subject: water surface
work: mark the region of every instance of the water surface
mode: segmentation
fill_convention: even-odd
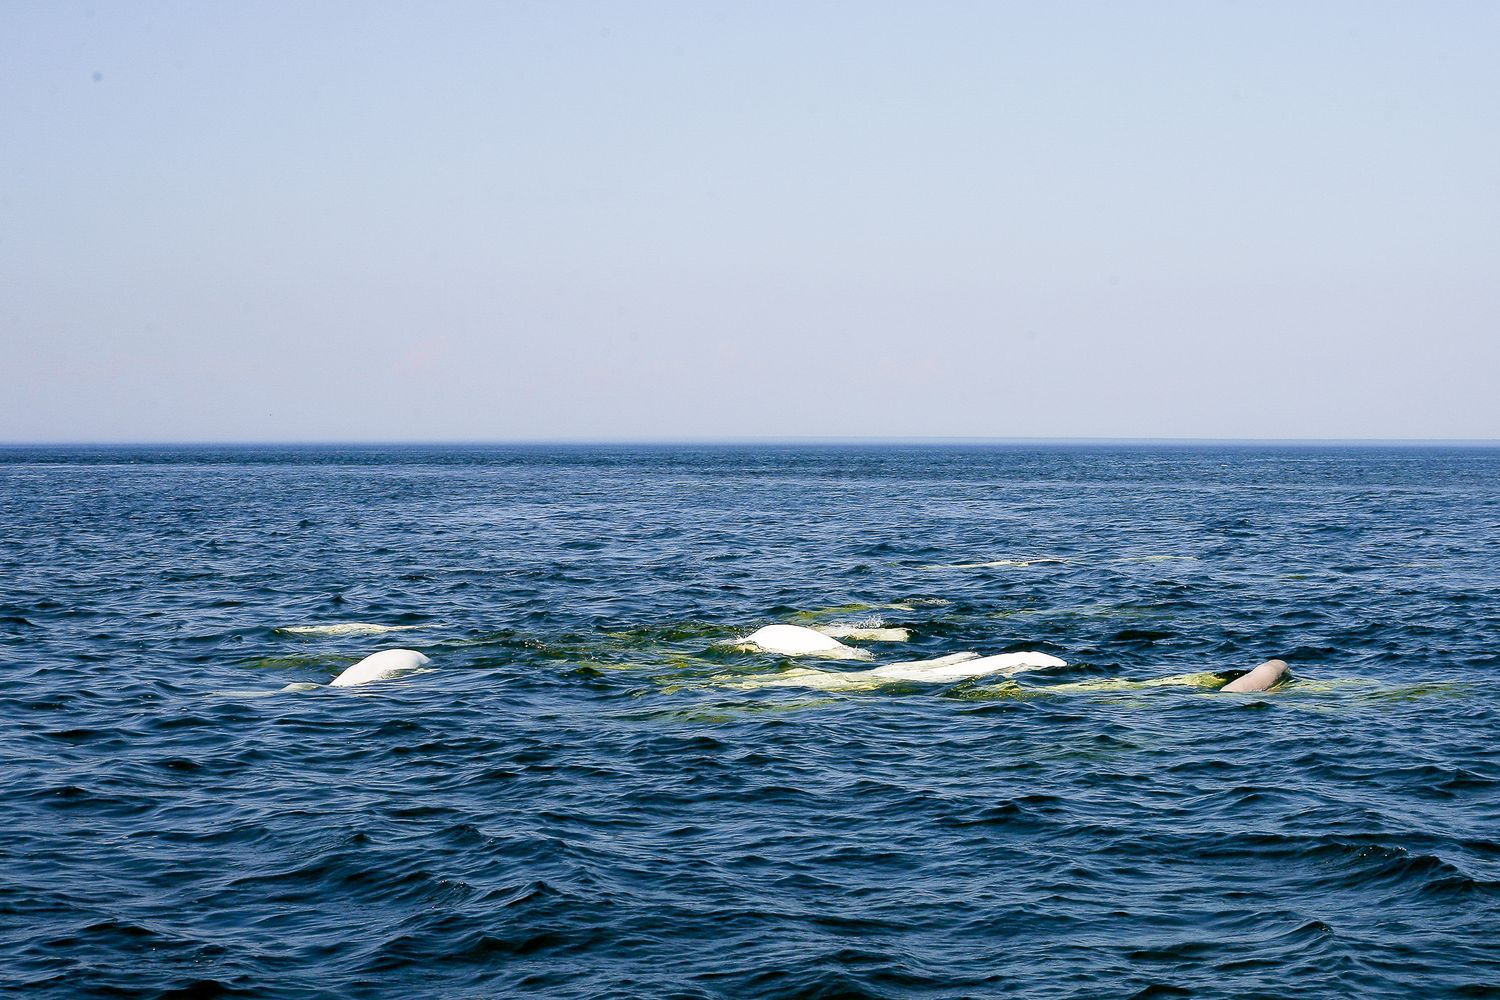
[[[847,447],[13,448],[0,450],[0,859],[0,987],[39,996],[1092,997],[1427,997],[1500,995],[1500,698],[1491,687],[1500,669],[1500,451],[1480,448]],[[824,692],[736,683],[793,664],[727,644],[776,621],[908,628],[909,643],[865,643],[877,663],[954,653],[1039,650],[1065,658],[1069,669],[1014,680]],[[369,687],[280,692],[287,684],[323,684],[363,655],[395,645],[423,650],[433,670]],[[1271,655],[1290,660],[1297,679],[1272,694],[1245,697],[1139,680],[1246,669]],[[385,634],[319,627],[357,622],[404,628]]]

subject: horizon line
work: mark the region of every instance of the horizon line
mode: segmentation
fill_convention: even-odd
[[[239,448],[262,447],[299,448],[340,447],[625,447],[724,446],[949,445],[1086,445],[1357,446],[1450,446],[1473,447],[1500,446],[1500,438],[1347,438],[1045,437],[933,436],[731,436],[708,438],[629,438],[393,439],[336,439],[278,440],[274,439],[124,440],[0,441],[0,448]]]

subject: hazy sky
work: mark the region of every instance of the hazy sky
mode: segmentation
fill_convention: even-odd
[[[872,3],[28,3],[0,2],[0,440],[456,440],[871,436],[1500,437],[1500,2]]]

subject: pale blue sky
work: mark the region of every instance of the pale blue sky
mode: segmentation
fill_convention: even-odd
[[[461,440],[871,436],[1500,438],[1500,3],[1092,3],[18,3],[0,7],[0,440]]]

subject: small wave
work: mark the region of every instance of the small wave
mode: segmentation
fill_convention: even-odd
[[[1010,568],[1023,568],[1042,565],[1066,565],[1073,561],[1065,558],[1055,557],[1037,557],[1024,559],[1001,559],[995,560],[921,565],[915,568],[922,570]],[[1175,561],[1199,561],[1199,557],[1165,554],[1120,557],[1108,560],[1109,563],[1117,564],[1128,563],[1149,563]]]
[[[1113,563],[1161,562],[1176,561],[1200,561],[1198,556],[1171,555],[1167,554],[1150,555],[1121,557],[1109,561]]]
[[[295,682],[276,689],[223,689],[209,691],[206,697],[239,701],[274,697],[279,694],[320,690],[328,685],[311,682]]]
[[[308,636],[327,636],[374,635],[392,632],[414,630],[426,627],[422,625],[386,625],[362,622],[343,622],[326,624],[288,626],[277,628],[277,632],[288,634]]]
[[[926,564],[915,567],[920,570],[928,571],[950,569],[980,569],[1010,567],[1023,568],[1038,565],[1062,565],[1068,563],[1065,559],[1053,557],[1040,557],[1031,559],[1008,559],[942,564]]]

